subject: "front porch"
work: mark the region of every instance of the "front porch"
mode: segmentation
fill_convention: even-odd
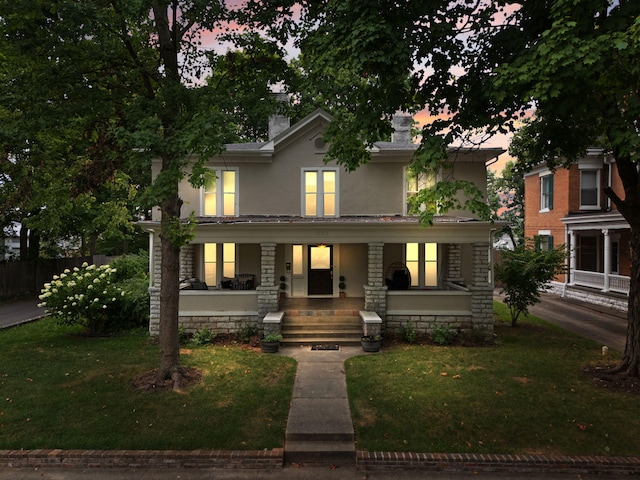
[[[397,334],[408,322],[417,332],[431,333],[434,328],[444,326],[458,330],[476,330],[491,335],[493,331],[492,284],[489,237],[493,225],[476,221],[444,221],[425,230],[415,219],[373,219],[343,220],[330,228],[316,221],[301,223],[264,223],[258,231],[255,224],[238,223],[206,226],[181,252],[181,278],[197,278],[206,280],[202,289],[181,290],[179,312],[181,325],[189,332],[205,328],[222,333],[233,333],[248,326],[265,332],[265,316],[271,313],[301,310],[369,312],[382,319],[378,331]],[[150,333],[157,336],[159,317],[160,251],[158,238],[151,235],[151,310]],[[235,278],[239,272],[253,280],[251,289],[229,288],[225,285],[226,278]],[[400,275],[391,267],[401,263],[406,270]],[[321,275],[325,279],[321,287],[317,280]],[[227,252],[232,253],[227,264]],[[210,251],[218,253],[207,257]]]

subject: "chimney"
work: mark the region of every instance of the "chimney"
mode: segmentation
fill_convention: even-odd
[[[272,139],[282,132],[290,127],[290,118],[279,113],[275,113],[269,117],[268,132],[268,137],[270,141]],[[289,100],[289,95],[286,93],[273,93],[274,97],[278,104],[286,105]],[[280,109],[278,105],[278,110]]]
[[[405,144],[411,144],[411,127],[413,120],[411,115],[401,111],[397,111],[392,117],[392,129],[393,129],[391,142]]]

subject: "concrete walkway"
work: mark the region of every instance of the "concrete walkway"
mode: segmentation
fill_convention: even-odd
[[[285,461],[296,463],[327,463],[337,465],[355,465],[355,439],[348,399],[344,366],[345,360],[353,356],[363,354],[361,347],[339,346],[337,350],[312,350],[310,346],[302,347],[282,347],[279,354],[294,358],[298,363],[285,437]]]

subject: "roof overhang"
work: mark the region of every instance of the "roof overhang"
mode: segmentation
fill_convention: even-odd
[[[374,220],[354,220],[339,222],[296,221],[278,220],[263,222],[240,221],[229,223],[200,223],[196,226],[192,243],[274,243],[278,244],[341,243],[456,243],[462,244],[477,243],[490,244],[492,232],[501,227],[502,223],[479,221],[457,221],[450,219],[443,221],[436,220],[433,225],[422,225],[415,221],[397,221],[382,218]],[[141,228],[158,236],[160,229],[160,222],[140,222]]]
[[[611,211],[609,212],[603,212],[566,216],[568,217],[561,218],[562,223],[566,225],[569,231],[586,230],[591,230],[595,229],[599,230],[606,229],[631,229],[628,223],[618,211]]]

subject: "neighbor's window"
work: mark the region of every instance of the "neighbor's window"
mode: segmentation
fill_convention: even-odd
[[[405,247],[405,263],[411,274],[411,287],[423,287],[438,286],[438,252],[437,243],[407,243]]]
[[[202,210],[204,216],[233,216],[237,215],[237,182],[238,176],[236,170],[214,170],[216,177],[207,183],[202,190]]]
[[[333,217],[337,215],[337,170],[333,169],[322,169],[306,170],[303,170],[303,216]]]
[[[580,170],[580,207],[588,209],[591,208],[598,208],[599,204],[599,170]]]
[[[540,197],[541,201],[540,209],[544,211],[551,210],[553,209],[553,183],[554,178],[553,174],[548,174],[540,177],[541,193]]]

